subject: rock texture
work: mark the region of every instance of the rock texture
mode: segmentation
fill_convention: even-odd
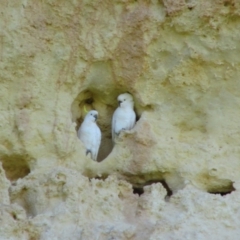
[[[236,0],[192,0],[88,1],[72,0],[66,1],[48,0],[44,1],[30,0],[2,0],[0,12],[0,91],[1,97],[0,112],[0,187],[0,239],[47,240],[72,239],[95,240],[116,239],[155,239],[239,239],[240,219],[239,205],[240,201],[240,133],[239,128],[240,110],[240,43],[240,2]],[[116,96],[127,91],[133,94],[138,121],[133,130],[121,133],[114,148],[111,139],[111,117],[117,105]],[[98,162],[94,162],[86,156],[83,144],[78,140],[76,132],[88,109],[96,109],[99,113],[99,125],[103,133]]]

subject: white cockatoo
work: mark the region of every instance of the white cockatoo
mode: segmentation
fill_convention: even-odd
[[[124,130],[129,130],[133,128],[136,122],[136,115],[133,108],[134,108],[134,103],[132,95],[128,93],[122,93],[124,94],[120,94],[117,99],[119,104],[118,108],[115,111],[112,118],[112,139],[114,143],[116,136],[118,136],[121,131]]]
[[[95,161],[97,161],[97,158],[100,145],[101,141],[101,132],[97,124],[96,125],[96,121],[98,117],[98,112],[95,110],[90,110],[85,117],[83,122],[80,127],[78,131],[78,137],[83,143],[86,149],[86,154],[87,156],[89,152],[91,154],[91,158]]]

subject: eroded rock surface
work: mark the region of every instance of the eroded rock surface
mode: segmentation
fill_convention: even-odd
[[[240,232],[239,194],[240,170],[240,133],[239,128],[240,110],[240,59],[240,2],[236,0],[192,1],[179,0],[147,1],[86,1],[74,0],[64,1],[48,0],[43,2],[35,0],[2,0],[0,12],[0,82],[1,86],[0,123],[0,204],[1,218],[0,239],[50,239],[152,239],[238,239]],[[121,133],[115,145],[111,142],[111,117],[117,105],[117,95],[127,91],[133,95],[138,119],[136,126],[130,131]],[[90,108],[99,111],[99,124],[103,137],[97,163],[86,156],[83,144],[78,140],[76,132],[86,113]]]

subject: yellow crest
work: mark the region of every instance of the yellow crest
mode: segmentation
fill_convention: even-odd
[[[84,106],[84,112],[87,113],[88,113],[88,112],[85,105]]]

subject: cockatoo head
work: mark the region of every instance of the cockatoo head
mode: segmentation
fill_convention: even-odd
[[[131,109],[134,105],[134,103],[132,95],[128,93],[122,93],[124,94],[120,94],[117,99],[119,104],[119,107],[123,108],[127,107],[131,107]]]
[[[90,111],[89,111],[85,117],[84,121],[85,120],[92,121],[92,122],[96,122],[98,117],[98,112],[96,110],[92,110]]]

